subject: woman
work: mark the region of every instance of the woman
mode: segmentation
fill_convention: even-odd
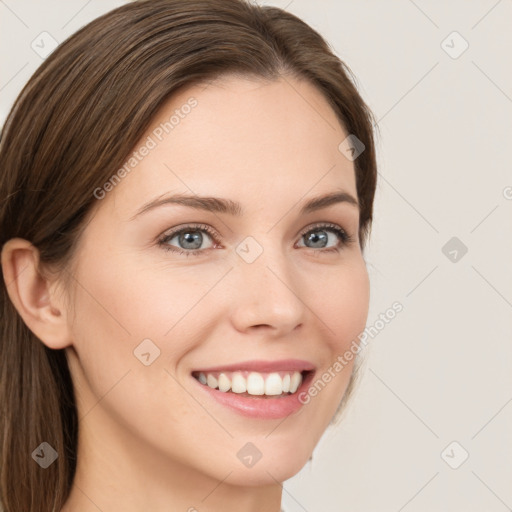
[[[1,421],[1,495],[4,512],[25,511],[280,511],[282,483],[304,467],[321,435],[350,395],[355,369],[354,358],[343,358],[365,327],[369,300],[369,284],[363,252],[371,223],[376,177],[372,116],[350,79],[350,72],[315,31],[294,16],[276,7],[261,7],[239,0],[148,0],[125,5],[91,22],[57,48],[29,80],[6,120],[1,139],[0,228],[2,248]]]

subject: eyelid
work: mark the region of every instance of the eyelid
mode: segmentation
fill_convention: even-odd
[[[341,226],[337,224],[330,222],[325,221],[325,222],[320,221],[311,225],[310,225],[302,230],[299,234],[299,236],[302,236],[316,229],[324,228],[328,229],[331,228],[335,230],[340,230],[344,232],[344,233],[348,235],[347,231]]]
[[[200,224],[190,223],[188,224],[184,224],[183,227],[177,226],[173,228],[167,230],[157,237],[159,241],[160,240],[165,240],[170,239],[179,234],[188,230],[189,231],[195,230],[199,231],[203,230],[207,232],[211,237],[217,239],[221,238],[220,234],[216,230],[210,226],[206,224]]]

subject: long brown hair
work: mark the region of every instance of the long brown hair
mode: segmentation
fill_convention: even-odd
[[[61,44],[36,71],[18,97],[3,127],[0,144],[0,245],[17,236],[30,241],[40,252],[40,268],[69,269],[80,235],[97,200],[92,191],[104,184],[123,164],[161,106],[179,87],[206,82],[228,73],[273,79],[286,75],[308,80],[324,94],[348,134],[354,134],[366,147],[354,162],[360,211],[360,242],[362,248],[369,233],[377,178],[372,113],[357,92],[355,77],[319,34],[297,17],[276,7],[258,6],[246,0],[143,0],[124,5],[92,21]],[[3,274],[0,295],[1,326],[0,339],[0,499],[4,512],[59,512],[68,497],[76,469],[78,422],[72,382],[64,350],[50,350],[27,328],[8,296]],[[44,441],[57,451],[59,457],[45,470],[35,463],[30,454]]]

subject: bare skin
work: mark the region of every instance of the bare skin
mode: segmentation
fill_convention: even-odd
[[[365,327],[369,302],[369,279],[358,239],[359,207],[345,201],[302,215],[300,209],[311,198],[342,190],[357,199],[354,166],[337,148],[347,135],[324,97],[309,83],[288,77],[271,82],[227,76],[213,84],[189,87],[171,98],[158,114],[139,147],[172,112],[193,96],[198,104],[99,202],[79,244],[70,290],[64,289],[58,278],[42,277],[36,270],[38,251],[23,239],[11,239],[2,250],[2,266],[12,300],[28,326],[51,349],[65,348],[77,395],[80,424],[77,474],[63,512],[115,512],[166,511],[232,512],[280,511],[281,484],[302,469],[331,419],[348,385],[353,362],[341,371],[315,398],[285,419],[247,418],[207,397],[191,373],[198,368],[254,360],[304,359],[312,363],[320,377]],[[164,194],[211,196],[238,201],[244,212],[239,216],[168,203],[132,218],[145,203]],[[196,255],[181,254],[165,248],[192,252],[176,236],[159,246],[160,236],[189,224],[210,226],[215,236],[201,230],[202,244]],[[151,339],[161,354],[146,367],[133,353],[143,339]],[[235,250],[250,235],[263,250],[256,260],[248,264]],[[263,454],[251,469],[242,464],[236,453],[249,441]],[[328,235],[325,249],[311,244],[303,234],[307,230]],[[314,225],[323,223],[338,225],[354,239],[346,243],[334,231]]]

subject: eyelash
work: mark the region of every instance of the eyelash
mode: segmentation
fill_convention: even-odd
[[[166,234],[158,240],[158,245],[164,250],[188,256],[195,255],[199,255],[212,248],[206,249],[184,250],[166,243],[177,235],[189,231],[203,231],[208,233],[216,244],[218,241],[218,235],[210,226],[203,224],[189,225]],[[323,230],[331,231],[337,234],[341,241],[340,246],[316,250],[313,248],[309,248],[316,252],[339,252],[340,249],[354,242],[354,238],[343,229],[335,224],[327,223],[320,223],[309,227],[300,233],[300,239],[311,232]]]

